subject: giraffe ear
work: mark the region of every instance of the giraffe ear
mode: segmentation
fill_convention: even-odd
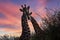
[[[23,12],[23,10],[21,9],[19,10]]]

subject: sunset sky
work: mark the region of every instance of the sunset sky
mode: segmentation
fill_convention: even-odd
[[[46,11],[45,8],[52,9],[56,8],[60,8],[60,0],[0,0],[0,32],[1,36],[3,34],[8,34],[12,33],[10,34],[17,33],[21,33],[21,29],[22,31],[21,26],[22,28],[21,23],[21,18],[22,14],[20,10],[18,9],[22,8],[20,6],[24,4],[25,4],[29,5],[31,9],[29,10],[32,12],[32,16],[35,18],[38,23],[40,23],[40,18],[37,14],[41,15],[42,17],[47,15],[45,15]],[[34,29],[31,27],[33,25],[29,26],[32,28],[30,29]],[[29,24],[30,24],[30,23],[29,22]]]

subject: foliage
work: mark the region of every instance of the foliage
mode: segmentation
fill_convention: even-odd
[[[42,19],[46,22],[42,24],[46,25],[47,29],[45,29],[46,34],[46,38],[45,36],[46,40],[60,40],[60,11],[53,11],[54,13],[54,15],[50,14],[47,14],[47,17],[49,18]]]
[[[7,35],[1,36],[0,35],[0,40],[19,40],[20,37],[14,37],[10,36],[9,38],[9,35],[5,34]]]

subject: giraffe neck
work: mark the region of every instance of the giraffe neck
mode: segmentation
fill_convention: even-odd
[[[31,16],[31,22],[33,26],[36,33],[37,34],[39,34],[43,33],[43,29],[42,31],[35,19]]]
[[[31,19],[30,19],[35,31],[36,38],[39,40],[46,40],[44,39],[45,35],[44,37],[44,31],[42,30],[41,29],[35,19],[31,16]]]
[[[25,15],[23,15],[22,18],[21,23],[22,21],[22,34],[20,40],[29,40],[30,38],[30,28],[29,30],[27,19]]]
[[[39,26],[35,19],[32,17],[31,18],[31,23],[32,23],[36,33],[38,33],[38,32],[42,31]]]

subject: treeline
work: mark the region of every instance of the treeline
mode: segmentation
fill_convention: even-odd
[[[1,36],[0,35],[0,40],[19,40],[20,37],[18,37],[10,36],[6,34],[7,35]]]
[[[46,16],[48,17],[42,18],[41,17],[43,25],[45,33],[46,34],[42,34],[44,35],[43,38],[45,40],[60,40],[60,10],[54,10],[50,9],[52,10],[48,9],[50,10],[46,9],[47,11],[47,12]],[[36,38],[36,35],[35,35],[30,39],[33,40],[40,40]]]

